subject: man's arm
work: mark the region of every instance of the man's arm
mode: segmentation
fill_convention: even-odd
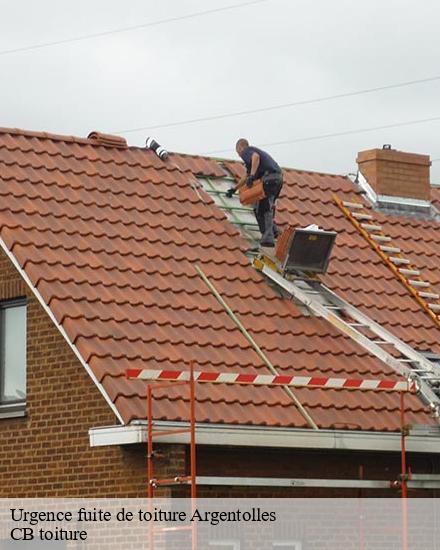
[[[255,177],[255,175],[257,172],[260,162],[260,156],[257,152],[253,152],[251,159],[251,169],[249,175],[253,177]]]
[[[230,198],[238,191],[244,186],[246,185],[250,187],[255,179],[255,175],[257,171],[260,164],[260,156],[257,152],[253,152],[251,158],[251,163],[250,170],[246,176],[242,177],[236,186],[228,190],[226,194],[227,197]],[[247,161],[243,155],[242,157],[247,165]]]

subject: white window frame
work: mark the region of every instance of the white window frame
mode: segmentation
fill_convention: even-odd
[[[27,302],[26,298],[15,298],[17,299],[1,300],[0,303],[0,376],[3,377],[2,369],[4,368],[4,355],[3,342],[1,341],[3,328],[2,323],[3,311],[4,311],[10,308],[19,307],[24,307],[27,312]],[[6,402],[0,401],[0,419],[3,418],[20,417],[25,415],[26,397],[23,399],[18,399],[14,401]],[[25,339],[25,346],[27,343],[27,328],[26,326]],[[26,357],[25,369],[27,369],[27,359]],[[1,387],[0,389],[1,393],[3,390]],[[0,384],[2,379],[1,377]]]

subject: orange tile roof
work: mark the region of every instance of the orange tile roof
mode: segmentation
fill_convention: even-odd
[[[193,359],[201,370],[267,373],[267,368],[198,276],[193,265],[200,266],[281,373],[290,374],[397,378],[395,374],[324,320],[303,315],[295,305],[279,297],[249,263],[244,253],[247,243],[205,192],[192,188],[195,174],[219,178],[226,173],[220,162],[208,158],[174,154],[165,163],[148,149],[105,146],[93,140],[2,128],[0,138],[0,236],[13,255],[126,422],[145,417],[145,382],[124,379],[125,368],[183,369]],[[348,178],[288,169],[278,212],[280,224],[315,224],[338,231],[337,244],[325,283],[404,340],[418,348],[440,352],[438,330],[336,207],[331,194],[337,193],[346,200],[362,198]],[[198,389],[197,420],[203,422],[305,427],[305,422],[281,388],[200,385]],[[299,389],[295,393],[320,427],[372,430],[397,430],[399,424],[398,399],[395,395],[344,391]],[[428,268],[430,281],[439,284],[440,245],[435,233],[439,223],[402,218],[380,219],[415,263]],[[157,418],[175,420],[188,417],[188,405],[177,389],[159,391],[154,413]],[[408,398],[408,423],[433,423],[420,401],[413,396]],[[227,161],[224,165],[235,174],[241,174],[241,164]],[[440,191],[434,191],[435,200],[440,201]]]

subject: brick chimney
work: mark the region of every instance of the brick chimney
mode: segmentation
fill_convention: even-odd
[[[404,152],[392,149],[387,145],[382,149],[374,149],[358,152],[357,161],[361,173],[377,195],[429,201],[431,197],[430,174],[430,156],[426,155]]]

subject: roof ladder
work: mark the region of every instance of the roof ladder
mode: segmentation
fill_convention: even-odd
[[[385,235],[382,226],[374,224],[373,216],[367,211],[366,204],[344,201],[335,195],[334,199],[339,208],[390,269],[439,328],[440,328],[440,294],[434,291],[429,282],[421,278],[421,272],[412,265],[410,260],[404,257],[400,248],[393,245],[391,237]],[[362,219],[368,219],[368,223],[363,223]]]
[[[440,415],[440,389],[436,387],[437,380],[440,376],[440,368],[359,310],[341,298],[317,279],[303,278],[287,279],[280,273],[271,259],[261,256],[254,261],[254,266],[262,272],[288,294],[316,315],[324,318],[339,330],[400,375],[416,381],[420,396],[431,409],[434,415],[438,419]]]
[[[230,198],[226,195],[225,183],[228,182],[229,186],[236,181],[234,177],[230,176],[224,176],[220,178],[206,177],[198,178],[205,191],[213,200],[217,206],[224,212],[231,223],[237,227],[244,238],[249,242],[251,249],[247,253],[248,256],[255,256],[253,249],[259,243],[259,229],[254,216],[252,207],[240,205],[238,194]],[[223,170],[228,170],[224,165]]]

